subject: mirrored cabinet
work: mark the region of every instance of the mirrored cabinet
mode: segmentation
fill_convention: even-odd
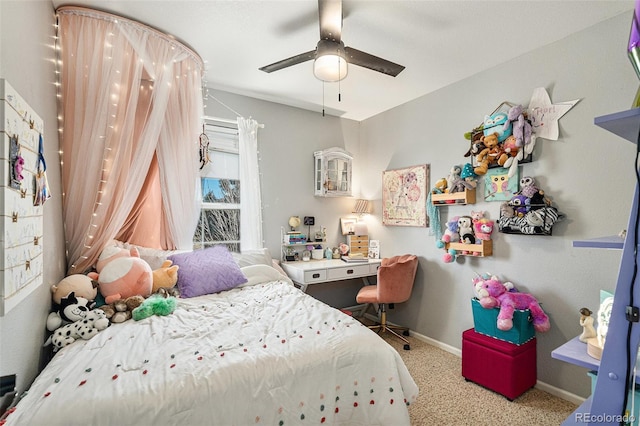
[[[350,153],[340,148],[335,147],[320,151],[314,152],[314,174],[315,186],[314,195],[317,196],[329,197],[352,196],[352,162],[353,158]]]

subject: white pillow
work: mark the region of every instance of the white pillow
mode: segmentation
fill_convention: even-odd
[[[263,265],[272,266],[272,258],[268,249],[266,248],[261,249],[242,251],[242,253],[232,253],[232,255],[239,267],[243,267],[253,265],[257,265],[261,264]]]
[[[190,252],[193,250],[167,250],[157,249],[139,246],[125,242],[115,241],[117,247],[126,249],[137,248],[141,259],[145,260],[150,266],[152,270],[159,269],[168,256],[181,253]]]
[[[240,285],[239,287],[254,285],[262,283],[280,280],[285,281],[293,286],[293,283],[287,276],[282,274],[273,267],[261,264],[256,265],[251,265],[239,268],[248,280],[246,283]]]

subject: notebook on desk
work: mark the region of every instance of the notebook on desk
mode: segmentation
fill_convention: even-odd
[[[341,259],[345,262],[349,263],[364,262],[368,262],[368,258],[366,257],[361,253],[353,253],[353,254],[346,256],[342,256]]]

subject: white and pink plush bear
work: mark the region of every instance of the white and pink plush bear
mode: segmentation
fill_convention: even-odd
[[[88,274],[89,277],[98,281],[100,293],[104,296],[106,304],[109,304],[121,299],[125,299],[129,297],[139,295],[145,297],[149,296],[152,292],[153,286],[153,274],[151,268],[148,263],[140,258],[138,250],[135,247],[129,250],[120,248],[113,246],[108,246],[102,252],[96,264],[96,272],[92,272]]]

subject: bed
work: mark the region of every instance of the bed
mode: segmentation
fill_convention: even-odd
[[[298,290],[289,279],[273,267],[262,264],[252,264],[239,268],[248,281],[229,290],[179,300],[173,314],[112,325],[89,340],[80,340],[60,350],[37,378],[6,420],[6,425],[164,425],[282,425],[303,424],[396,425],[409,424],[408,406],[416,399],[418,389],[397,351],[358,321]]]

